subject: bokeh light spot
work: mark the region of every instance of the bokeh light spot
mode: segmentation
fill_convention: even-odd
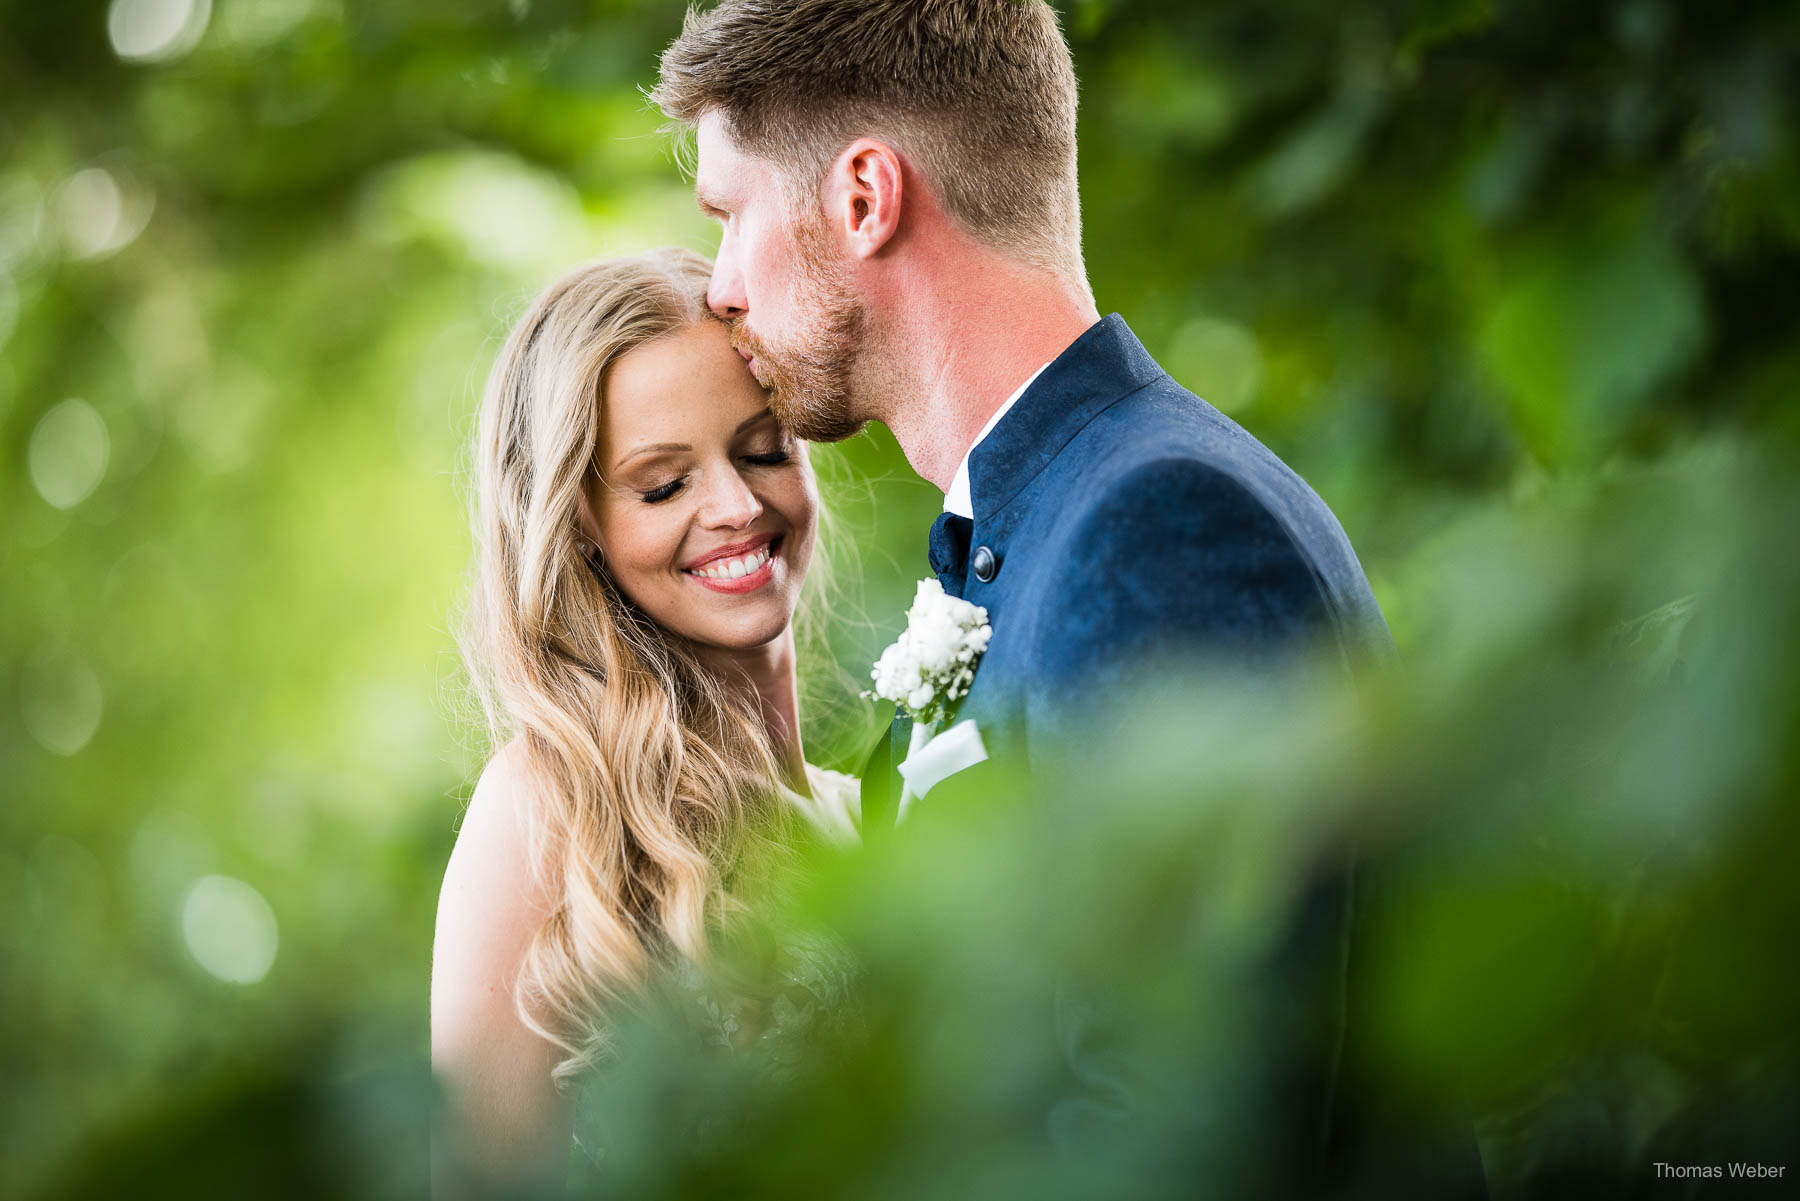
[[[73,256],[80,258],[93,257],[105,252],[115,241],[119,227],[123,224],[123,198],[115,179],[103,168],[95,167],[76,172],[65,184],[58,199],[65,243]]]
[[[393,166],[377,179],[364,199],[362,219],[366,232],[378,241],[401,242],[417,237],[442,243],[474,262],[533,273],[563,269],[572,258],[591,251],[598,240],[584,213],[580,196],[567,181],[509,155],[472,151],[427,154]]]
[[[70,509],[91,495],[104,476],[110,459],[110,442],[104,421],[96,410],[84,400],[71,397],[43,414],[32,434],[28,451],[28,466],[33,485],[46,502],[58,509]]]
[[[1245,410],[1255,401],[1262,379],[1262,355],[1255,337],[1241,326],[1221,319],[1200,317],[1187,322],[1176,331],[1163,358],[1172,377],[1219,409],[1227,413]]]
[[[27,663],[19,712],[28,734],[46,750],[65,757],[75,755],[90,742],[101,721],[103,709],[103,688],[95,672],[81,659],[63,654],[47,654]]]
[[[105,257],[132,242],[147,225],[154,198],[134,179],[99,165],[79,170],[64,183],[58,194],[57,211],[64,247],[71,257],[81,260]]]
[[[278,946],[278,926],[272,909],[256,889],[241,880],[221,875],[205,875],[194,882],[182,900],[180,922],[185,945],[198,964],[213,976],[232,983],[253,984],[264,978],[274,963]]]
[[[193,49],[204,34],[210,16],[211,0],[113,0],[108,14],[108,33],[115,53],[125,61],[160,62],[179,57]]]

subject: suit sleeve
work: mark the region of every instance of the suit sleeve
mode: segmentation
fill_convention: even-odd
[[[1060,575],[1068,587],[1047,602],[1034,639],[1037,664],[1027,697],[1027,722],[1034,732],[1076,721],[1091,725],[1100,706],[1132,699],[1132,686],[1186,664],[1224,665],[1260,674],[1333,637],[1332,610],[1317,573],[1289,531],[1251,489],[1232,475],[1197,460],[1170,458],[1138,466],[1084,506],[1069,535]]]

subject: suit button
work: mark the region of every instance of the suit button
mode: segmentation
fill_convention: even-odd
[[[984,545],[976,548],[972,555],[971,564],[976,578],[983,583],[991,582],[997,573],[999,563],[996,554],[988,547]]]

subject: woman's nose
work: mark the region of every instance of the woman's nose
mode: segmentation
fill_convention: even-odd
[[[714,483],[709,487],[701,515],[703,522],[710,526],[738,529],[749,527],[763,512],[763,505],[738,472],[732,471],[718,473]]]

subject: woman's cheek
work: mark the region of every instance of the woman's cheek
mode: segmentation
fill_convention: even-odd
[[[787,482],[782,502],[782,512],[796,533],[798,544],[790,561],[798,572],[804,572],[809,563],[816,535],[818,508],[818,496],[816,482],[810,469],[801,466]]]
[[[783,473],[782,486],[786,498],[784,510],[792,521],[810,523],[815,518],[818,502],[816,479],[809,462],[804,455],[797,455]]]
[[[656,511],[650,506],[639,506],[645,511],[633,514],[617,513],[609,543],[612,549],[615,575],[638,579],[652,577],[680,567],[677,559],[681,549],[681,532],[686,527],[678,515]]]

